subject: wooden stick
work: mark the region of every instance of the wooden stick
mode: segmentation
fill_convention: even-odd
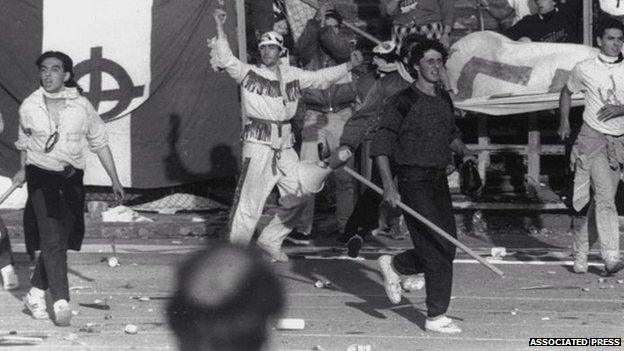
[[[13,191],[19,187],[21,186],[15,183],[11,185],[11,186],[5,193],[0,196],[0,204],[4,202],[12,193]]]
[[[343,21],[343,25],[348,28],[365,38],[369,40],[378,45],[383,45],[383,42],[367,32],[350,23]],[[309,0],[301,0],[302,2],[311,7],[317,10],[319,9],[319,6]]]
[[[442,229],[417,212],[412,209],[403,203],[399,201],[397,205],[400,208],[426,225],[438,234],[468,254],[480,263],[498,275],[503,277],[504,273],[489,262],[488,262],[462,243]],[[383,196],[383,190],[350,168],[346,166],[342,168],[349,174],[359,181]]]

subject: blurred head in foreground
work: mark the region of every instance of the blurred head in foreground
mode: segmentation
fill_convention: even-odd
[[[184,351],[196,350],[225,351],[254,351],[261,350],[267,342],[270,322],[280,314],[284,304],[284,296],[281,282],[258,253],[245,248],[228,244],[224,244],[209,248],[194,254],[181,265],[177,277],[176,293],[167,310],[169,322],[178,340],[180,349]]]

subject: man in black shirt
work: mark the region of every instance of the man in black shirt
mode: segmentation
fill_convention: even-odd
[[[388,101],[383,110],[379,129],[375,135],[371,147],[371,155],[375,157],[384,187],[384,200],[395,206],[398,201],[402,201],[454,237],[457,235],[445,167],[450,163],[452,151],[466,156],[468,150],[461,140],[459,131],[455,124],[452,104],[447,92],[439,88],[440,75],[448,53],[438,41],[425,40],[415,45],[412,51],[408,66],[414,70],[412,74],[418,78],[411,86]],[[397,304],[401,301],[400,275],[411,275],[425,272],[427,319],[425,325],[426,330],[444,333],[458,333],[462,330],[445,315],[450,302],[452,283],[453,260],[455,255],[455,247],[428,227],[411,216],[405,215],[414,248],[393,256],[385,255],[378,258],[383,273],[385,290],[391,302]],[[394,165],[393,170],[398,174],[398,192],[390,168],[390,158]]]
[[[507,29],[503,34],[513,40],[528,42],[573,43],[581,43],[579,36],[579,28],[581,8],[579,0],[569,0],[564,4],[559,4],[554,0],[535,0],[538,10],[538,14],[528,15],[523,18],[513,26]]]

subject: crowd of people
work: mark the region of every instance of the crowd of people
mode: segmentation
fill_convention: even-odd
[[[218,8],[214,15],[217,37],[209,41],[212,65],[226,72],[242,87],[241,100],[244,117],[241,173],[229,229],[230,246],[221,246],[193,256],[179,273],[178,291],[168,310],[172,326],[181,336],[182,349],[220,349],[244,340],[251,342],[240,350],[254,350],[265,341],[264,324],[284,306],[279,282],[255,252],[248,251],[267,198],[276,186],[279,191],[279,206],[255,243],[271,262],[289,261],[282,247],[284,241],[305,245],[311,241],[315,195],[301,186],[300,164],[307,162],[333,176],[336,205],[337,239],[346,245],[350,256],[356,257],[366,236],[394,221],[398,226],[397,232],[409,235],[414,248],[393,256],[383,255],[378,260],[388,298],[394,304],[401,303],[401,279],[418,274],[426,287],[427,331],[458,334],[462,328],[446,315],[451,298],[455,246],[411,216],[402,216],[395,206],[401,201],[456,238],[456,230],[446,171],[454,153],[465,161],[474,157],[462,142],[445,67],[454,20],[453,0],[382,0],[383,11],[393,17],[393,29],[388,40],[374,48],[370,60],[365,60],[352,36],[345,35],[342,14],[329,2],[323,2],[290,48],[283,37],[289,26],[282,8],[275,16],[275,25],[257,38],[258,64],[247,63],[233,55],[224,30],[227,14]],[[49,319],[45,294],[51,295],[55,325],[70,326],[71,314],[67,272],[67,250],[79,250],[84,236],[84,185],[85,152],[94,151],[110,176],[114,194],[121,200],[125,193],[118,178],[103,122],[73,79],[72,58],[59,51],[47,51],[34,61],[39,73],[40,87],[24,100],[19,110],[20,120],[16,146],[21,156],[21,168],[13,178],[14,185],[28,182],[28,197],[24,214],[25,242],[32,259],[40,251],[24,303],[34,319]],[[598,56],[577,64],[560,95],[560,137],[570,137],[569,111],[572,92],[585,93],[584,123],[574,143],[571,162],[575,170],[575,206],[578,210],[589,203],[587,221],[574,240],[574,272],[586,273],[589,246],[598,239],[608,275],[624,269],[620,253],[615,194],[624,163],[624,86],[618,86],[624,77],[623,46],[624,26],[618,19],[604,18],[596,32]],[[513,2],[496,14],[525,13],[502,33],[514,40],[579,43],[577,1],[535,0],[535,6]],[[373,181],[383,186],[383,198],[367,190],[356,200],[354,180],[340,168],[350,164],[365,138],[370,140],[370,154],[374,161]],[[18,288],[8,236],[0,225],[0,267],[5,290]],[[248,326],[238,334],[217,329],[215,320],[230,324]],[[248,301],[253,313],[240,307],[232,296]],[[228,277],[213,285],[215,275]],[[526,13],[527,7],[536,9],[534,14]]]

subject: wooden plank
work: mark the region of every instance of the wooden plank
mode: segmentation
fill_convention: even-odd
[[[478,126],[478,146],[480,150],[478,154],[478,171],[483,183],[483,187],[485,188],[487,179],[486,176],[487,167],[490,163],[490,153],[487,149],[490,145],[490,139],[488,135],[487,126],[487,115],[483,114],[479,114],[477,118]]]
[[[537,113],[530,113],[528,117],[528,142],[527,165],[527,173],[526,177],[527,187],[527,193],[532,197],[538,197],[540,186],[539,178],[540,174],[540,155],[541,145],[540,141],[539,120]]]
[[[563,202],[543,203],[521,203],[499,202],[482,202],[460,201],[453,201],[453,208],[457,210],[530,210],[549,211],[566,210],[567,206]]]
[[[482,151],[488,151],[498,153],[508,152],[512,152],[524,155],[528,154],[529,150],[528,145],[514,144],[489,144],[484,147],[477,144],[466,144],[469,150],[477,152]],[[546,144],[548,145],[541,145],[539,153],[541,155],[565,155],[565,145]]]

